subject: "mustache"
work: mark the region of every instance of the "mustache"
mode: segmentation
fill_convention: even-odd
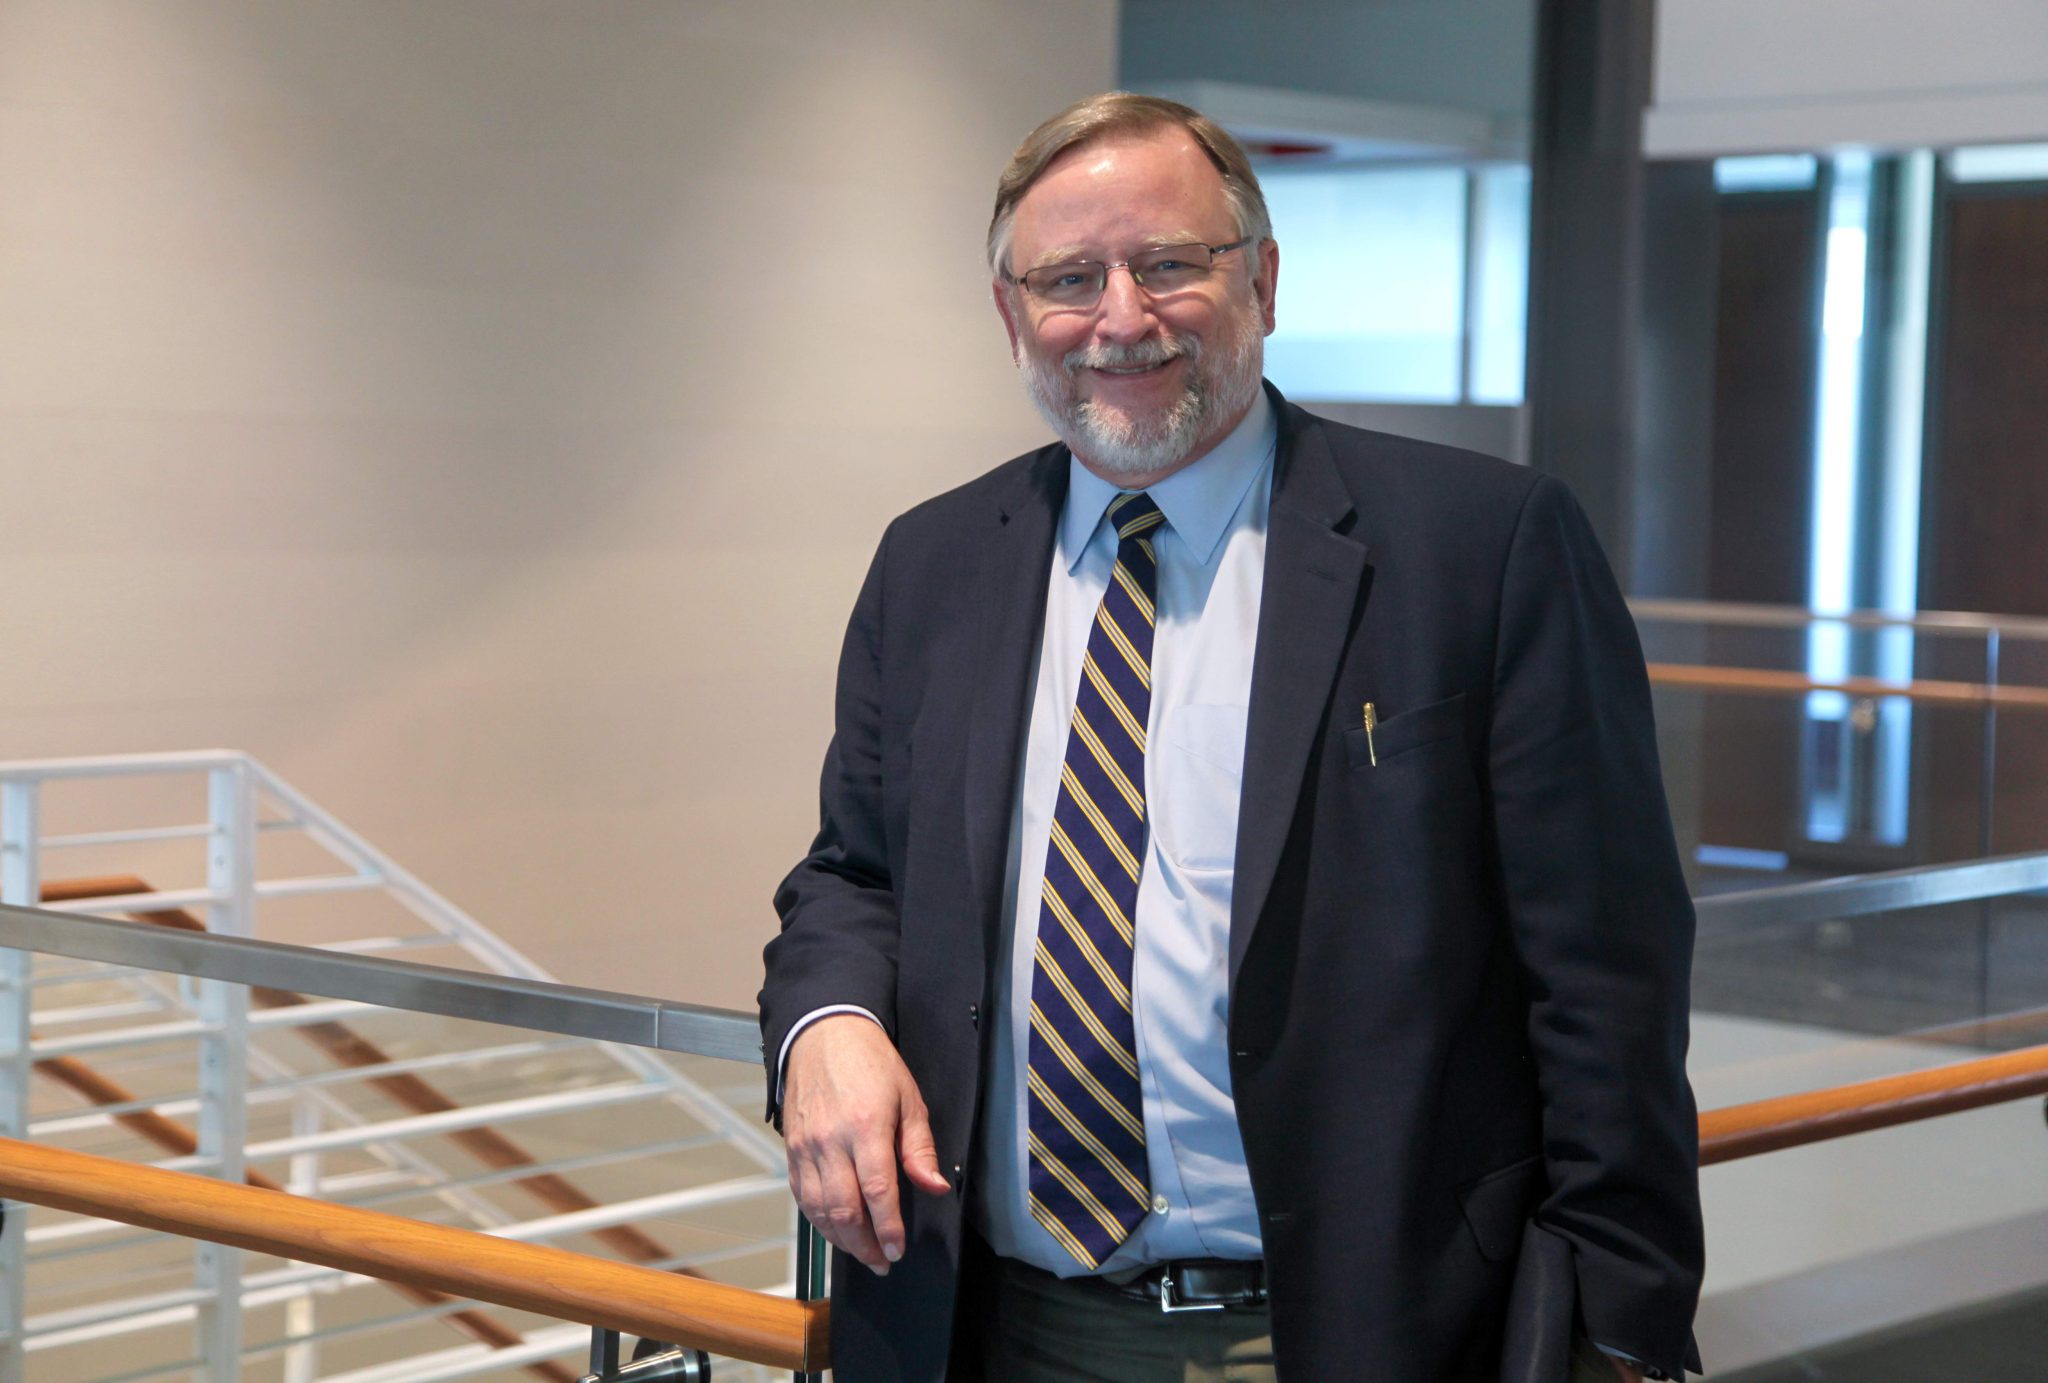
[[[1128,345],[1098,344],[1076,348],[1062,358],[1062,365],[1070,375],[1084,369],[1145,367],[1159,365],[1183,356],[1193,361],[1200,357],[1200,342],[1194,338],[1160,337]]]

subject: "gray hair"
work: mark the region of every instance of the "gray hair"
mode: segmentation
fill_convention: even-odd
[[[1007,260],[1016,205],[1054,160],[1065,151],[1110,135],[1141,133],[1162,128],[1181,128],[1192,136],[1221,175],[1239,236],[1262,241],[1271,238],[1271,220],[1259,183],[1244,149],[1225,129],[1191,107],[1166,99],[1113,90],[1078,101],[1041,124],[1019,146],[1000,177],[986,243],[990,268],[1008,277]]]

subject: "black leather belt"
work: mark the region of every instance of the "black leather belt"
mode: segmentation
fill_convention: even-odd
[[[1267,1300],[1262,1260],[1183,1259],[1143,1268],[1134,1276],[1120,1282],[1107,1277],[1083,1278],[1130,1298],[1157,1303],[1162,1312],[1263,1308]]]

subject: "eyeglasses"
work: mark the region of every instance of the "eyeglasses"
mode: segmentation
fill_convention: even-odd
[[[1212,246],[1197,242],[1151,248],[1123,261],[1074,260],[1031,269],[1009,279],[1034,296],[1056,307],[1088,308],[1097,302],[1105,290],[1110,269],[1127,268],[1134,283],[1153,295],[1164,295],[1195,286],[1208,277],[1216,257],[1249,245],[1255,237],[1246,237],[1236,241]]]

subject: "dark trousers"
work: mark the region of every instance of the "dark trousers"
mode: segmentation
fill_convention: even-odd
[[[1086,1282],[1061,1278],[1009,1260],[994,1259],[986,1320],[979,1335],[986,1383],[1277,1383],[1268,1313],[1263,1308],[1166,1313],[1154,1302],[1131,1299]],[[1613,1364],[1582,1335],[1575,1342],[1567,1383],[1619,1383]],[[1370,1379],[1373,1371],[1361,1361],[1360,1379]]]
[[[1096,1284],[1060,1278],[1008,1260],[997,1260],[990,1321],[983,1336],[987,1383],[1275,1383],[1268,1314],[1264,1308],[1165,1313],[1156,1302],[1127,1298]]]

